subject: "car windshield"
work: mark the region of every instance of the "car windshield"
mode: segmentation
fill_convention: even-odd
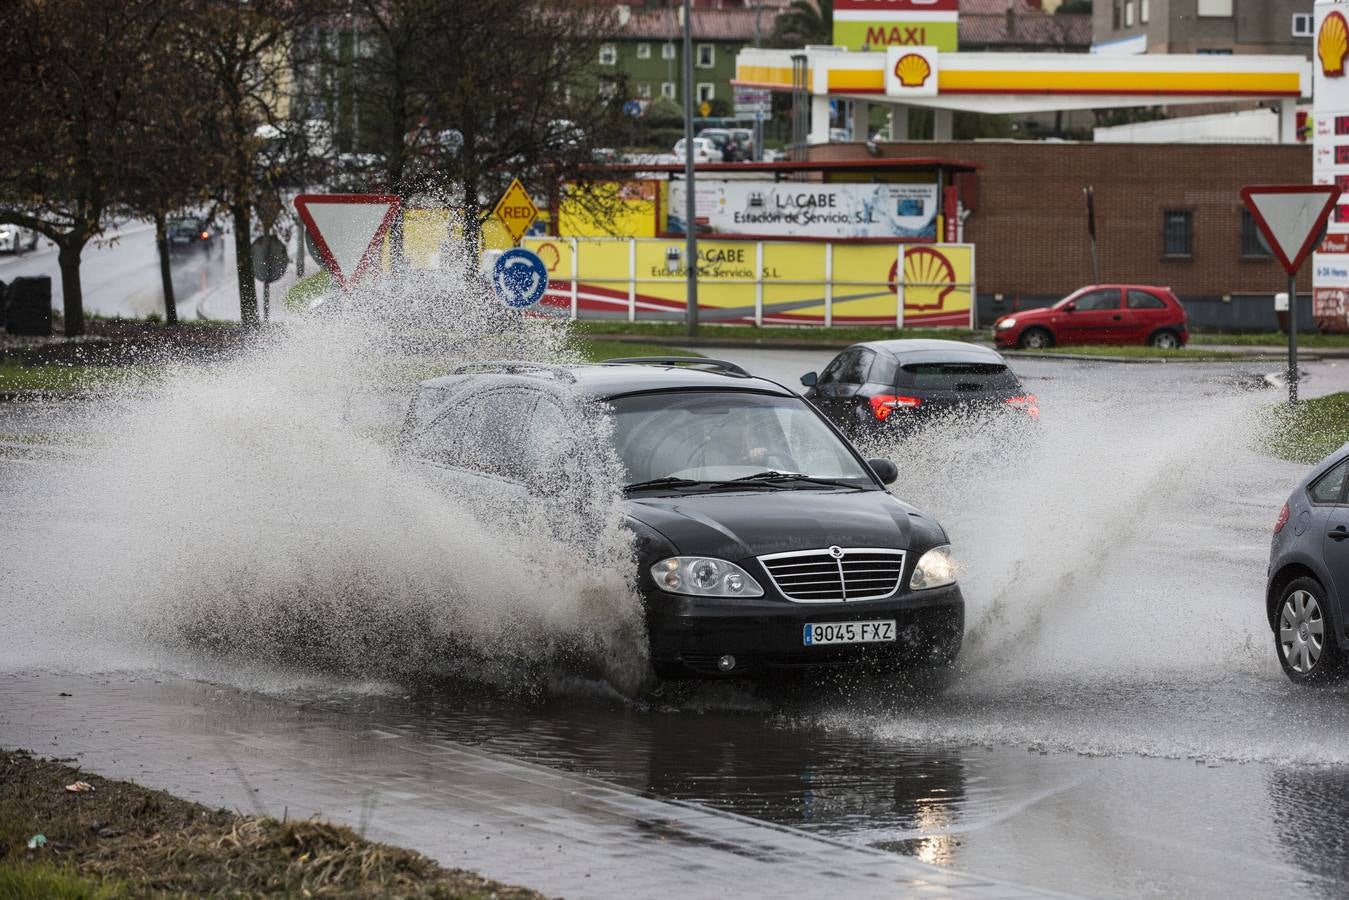
[[[691,391],[626,396],[610,401],[614,426],[613,443],[626,469],[629,485],[666,478],[700,481],[726,481],[771,471],[797,473],[820,479],[843,480],[858,487],[873,485],[871,477],[851,451],[802,399],[736,391]]]
[[[967,391],[1012,391],[1020,389],[1018,381],[1005,365],[992,363],[985,364],[965,363],[926,363],[905,365],[901,369],[900,385],[920,388]]]

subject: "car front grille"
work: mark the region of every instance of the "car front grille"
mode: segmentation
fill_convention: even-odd
[[[775,586],[789,600],[802,603],[820,603],[880,599],[892,596],[899,590],[906,551],[880,548],[833,548],[772,554],[759,557]]]

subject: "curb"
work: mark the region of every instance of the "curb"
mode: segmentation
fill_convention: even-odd
[[[849,347],[859,341],[833,341],[823,340],[694,338],[648,335],[587,333],[576,335],[584,339],[692,348],[811,350],[837,351]],[[1273,361],[1285,358],[1282,352],[1273,348],[1261,348],[1250,352],[1230,352],[1219,358],[1149,357],[1128,357],[1013,350],[998,351],[1009,358],[1137,364],[1180,363],[1186,364]],[[1300,352],[1299,358],[1308,361],[1320,361],[1323,357],[1338,358],[1340,354],[1323,354],[1318,350],[1310,352]],[[994,347],[990,341],[962,341],[977,346]],[[1349,359],[1349,348],[1342,356]]]
[[[16,390],[12,391],[0,391],[0,403],[51,402],[56,402],[93,399],[94,395],[82,392],[47,391],[43,390]]]

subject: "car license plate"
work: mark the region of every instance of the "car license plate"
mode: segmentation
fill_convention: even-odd
[[[803,645],[810,646],[895,641],[896,627],[895,620],[882,620],[880,621],[862,621],[831,623],[805,624],[803,630]]]

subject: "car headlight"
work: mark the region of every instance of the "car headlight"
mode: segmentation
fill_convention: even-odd
[[[651,567],[650,572],[658,587],[671,593],[712,597],[761,597],[765,593],[757,581],[740,567],[727,561],[715,558],[690,556],[666,558]]]
[[[929,549],[919,560],[910,579],[910,589],[917,590],[934,588],[956,583],[956,566],[948,544]]]
[[[1015,327],[1016,323],[1015,317],[1011,317],[1002,320],[995,324],[995,330],[1006,330]]]

